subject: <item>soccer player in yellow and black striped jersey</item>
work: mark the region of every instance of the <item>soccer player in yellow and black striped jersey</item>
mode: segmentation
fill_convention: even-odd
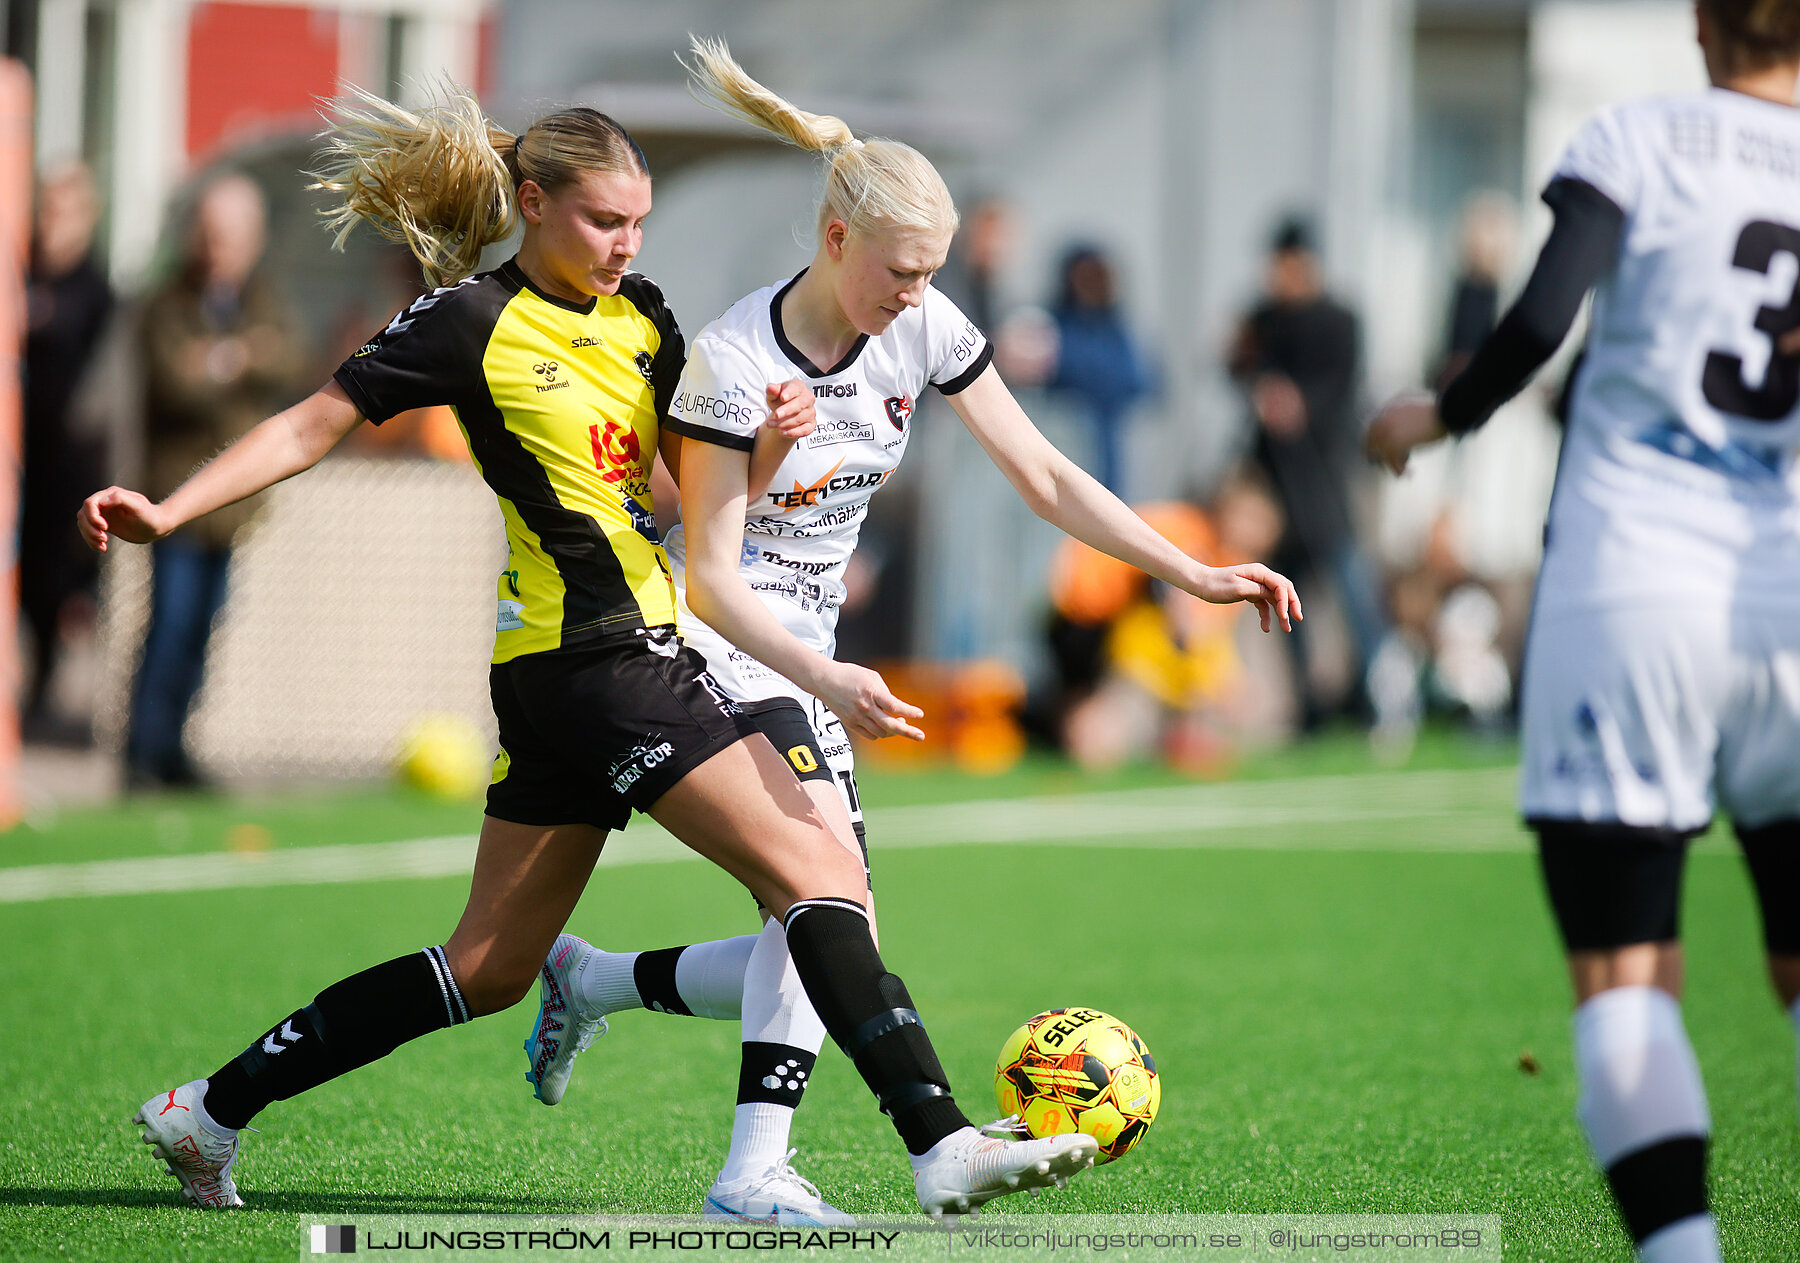
[[[215,1208],[241,1204],[232,1174],[240,1129],[263,1108],[361,1066],[428,1032],[510,1007],[542,972],[541,1018],[526,1047],[540,1098],[558,1100],[574,1054],[605,1027],[565,985],[562,930],[611,830],[639,808],[741,881],[784,926],[791,959],[825,1027],[852,1058],[913,1156],[937,1153],[927,1212],[961,1211],[1031,1180],[1061,1179],[1092,1163],[1094,1150],[1026,1140],[991,1153],[960,1111],[903,982],[886,971],[873,943],[861,857],[836,841],[852,831],[805,791],[786,762],[711,680],[699,655],[678,643],[667,564],[653,529],[648,477],[670,391],[682,368],[681,336],[654,286],[628,271],[651,203],[648,170],[637,144],[611,119],[587,108],[555,112],[515,138],[487,122],[474,99],[458,94],[420,114],[362,95],[335,130],[325,187],[344,194],[343,226],[361,218],[410,245],[434,283],[467,275],[483,247],[526,221],[518,256],[498,270],[428,294],[349,360],[321,392],[252,429],[159,505],[117,486],[88,497],[77,520],[89,545],[104,551],[110,534],[139,544],[310,467],[358,424],[423,404],[452,404],[505,517],[512,560],[502,578],[492,691],[502,739],[466,909],[449,941],[341,979],[267,1031],[214,1073],[151,1098],[136,1118],[190,1201]],[[770,425],[810,432],[812,394],[796,383],[768,383]]]
[[[636,272],[619,277],[615,292],[572,300],[533,284],[517,260],[496,270],[423,295],[340,367],[333,378],[364,416],[375,424],[408,409],[447,402],[455,410],[478,468],[498,497],[506,527],[509,563],[499,579],[495,663],[532,653],[601,643],[675,623],[672,582],[657,536],[648,480],[660,426],[684,363],[683,338],[657,286]]]

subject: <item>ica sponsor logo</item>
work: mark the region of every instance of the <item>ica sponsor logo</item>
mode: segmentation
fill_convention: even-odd
[[[603,426],[596,424],[588,427],[594,464],[605,482],[612,484],[642,477],[642,454],[640,441],[634,429],[608,419]]]

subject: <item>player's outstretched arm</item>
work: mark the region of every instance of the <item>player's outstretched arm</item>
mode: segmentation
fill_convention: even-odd
[[[1034,513],[1083,542],[1211,603],[1250,602],[1257,606],[1266,632],[1278,621],[1285,631],[1304,616],[1291,581],[1258,563],[1210,567],[1185,554],[1045,439],[1016,401],[996,370],[990,366],[969,387],[948,397],[963,422]]]
[[[206,463],[165,500],[157,504],[138,492],[116,486],[91,494],[77,512],[77,526],[86,545],[98,552],[107,552],[109,535],[131,543],[151,543],[204,514],[248,497],[313,466],[364,418],[339,385],[333,382],[300,403],[261,422]]]
[[[878,673],[851,663],[836,662],[810,648],[784,628],[739,573],[744,531],[749,453],[702,441],[683,441],[681,458],[681,485],[684,525],[687,537],[687,603],[692,612],[740,649],[820,698],[853,730],[871,739],[900,734],[922,741],[924,733],[906,721],[922,717],[922,711],[894,697]]]

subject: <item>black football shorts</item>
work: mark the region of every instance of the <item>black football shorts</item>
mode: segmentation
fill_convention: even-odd
[[[526,655],[491,666],[490,687],[502,747],[487,795],[487,814],[499,820],[536,825],[583,823],[608,830],[624,827],[632,809],[645,810],[695,767],[741,739],[747,733],[741,708],[720,690],[697,653],[681,645],[673,628],[657,628],[628,642]]]

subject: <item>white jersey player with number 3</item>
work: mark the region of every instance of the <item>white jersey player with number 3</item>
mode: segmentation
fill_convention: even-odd
[[[1072,535],[1206,601],[1256,603],[1266,629],[1301,617],[1291,583],[1258,564],[1210,567],[1184,554],[1045,441],[993,370],[987,338],[929,283],[945,259],[958,219],[943,179],[920,153],[894,141],[856,139],[843,121],[800,112],[749,78],[719,44],[695,41],[692,74],[697,93],[799,147],[824,154],[828,166],[815,258],[799,276],[745,297],[698,336],[663,430],[664,463],[679,474],[682,520],[667,542],[681,592],[680,632],[799,774],[815,814],[833,824],[844,846],[859,849],[861,831],[847,735],[921,737],[918,710],[893,696],[877,672],[834,659],[836,615],[844,597],[844,575],[870,501],[905,456],[921,395],[936,388],[1033,510]],[[586,946],[546,966],[548,1005],[572,993],[579,1022],[592,1033],[606,1014],[633,1007],[741,1019],[744,1038],[731,1153],[703,1205],[706,1217],[730,1221],[837,1224],[845,1218],[790,1166],[789,1124],[825,1035],[788,954],[779,921],[755,935],[641,953],[607,953]],[[930,1102],[887,1101],[914,1157],[916,1194],[927,1210],[966,1212],[1016,1186],[1060,1182],[1097,1148],[1091,1137],[1068,1135],[1024,1142],[1055,1147],[1042,1161],[1025,1164],[1004,1135],[932,1137]],[[797,369],[816,395],[817,428],[797,441],[765,418],[766,384],[793,377]],[[904,989],[895,987],[891,1011],[869,1022],[870,1038],[918,1023]],[[842,1047],[853,1060],[875,1055],[854,1039]]]
[[[1399,472],[1413,446],[1479,426],[1556,349],[1589,289],[1595,291],[1586,354],[1575,379],[1528,643],[1522,695],[1522,811],[1533,830],[1574,980],[1578,1115],[1641,1258],[1659,1263],[1720,1258],[1705,1182],[1709,1108],[1679,1007],[1683,968],[1677,913],[1685,849],[1721,806],[1731,815],[1759,896],[1771,978],[1800,1031],[1800,111],[1800,0],[1700,0],[1697,27],[1713,88],[1618,105],[1595,116],[1573,137],[1544,195],[1557,220],[1522,297],[1437,401],[1397,400],[1370,427],[1369,450]]]

